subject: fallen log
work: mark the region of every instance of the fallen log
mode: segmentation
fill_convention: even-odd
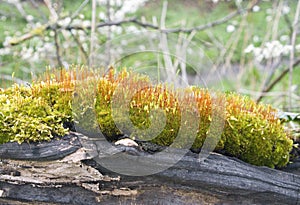
[[[6,159],[27,160],[36,160],[40,161],[47,160],[55,160],[64,158],[64,157],[73,153],[81,147],[81,144],[78,138],[74,133],[70,133],[70,134],[65,136],[61,138],[55,138],[50,141],[36,142],[18,144],[17,142],[9,142],[4,144],[0,144],[0,159]]]
[[[171,149],[162,155],[150,154],[140,147],[112,146],[107,147],[107,142],[103,140],[91,139],[77,133],[73,133],[69,140],[79,139],[79,143],[74,143],[77,151],[59,160],[49,160],[49,154],[45,154],[40,148],[39,152],[47,161],[39,161],[37,156],[30,160],[24,161],[7,159],[9,155],[0,149],[0,153],[5,153],[6,159],[1,160],[0,179],[0,203],[13,200],[11,204],[21,203],[21,201],[60,204],[113,204],[117,203],[126,204],[215,204],[219,203],[236,204],[300,204],[300,175],[290,173],[270,168],[253,166],[234,158],[214,153],[204,160],[199,160],[197,154],[185,151],[185,155],[181,157],[183,150]],[[145,170],[162,170],[146,176],[136,174],[141,166]],[[173,164],[175,157],[181,158],[177,163]],[[71,143],[61,143],[70,147]],[[48,143],[50,149],[52,141]],[[115,172],[121,168],[121,172]],[[12,156],[20,156],[16,154]]]

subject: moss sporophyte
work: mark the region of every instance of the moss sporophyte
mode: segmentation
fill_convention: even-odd
[[[25,142],[49,140],[55,136],[62,136],[68,133],[68,129],[63,126],[69,122],[73,122],[75,113],[83,116],[92,110],[96,113],[95,122],[82,121],[88,126],[92,125],[99,128],[108,141],[114,141],[118,135],[126,133],[133,139],[149,140],[153,143],[164,146],[170,146],[176,138],[181,125],[182,109],[186,109],[200,119],[196,137],[192,145],[192,149],[200,149],[205,141],[212,119],[212,98],[209,90],[195,87],[187,88],[184,96],[179,98],[178,91],[163,84],[148,86],[148,78],[137,73],[131,72],[124,69],[117,73],[113,68],[105,76],[99,77],[92,71],[80,70],[76,69],[53,71],[47,73],[43,81],[33,82],[31,87],[27,87],[15,85],[7,89],[0,90],[0,143],[11,142],[15,141],[19,143]],[[280,121],[276,116],[277,110],[268,105],[258,104],[249,98],[235,93],[218,93],[219,97],[224,98],[226,103],[225,122],[223,132],[215,150],[240,159],[251,164],[273,167],[284,167],[289,161],[289,154],[293,144]],[[128,105],[130,120],[137,130],[127,125],[128,120],[122,111],[112,114],[112,102],[129,95],[133,90],[138,91],[131,96]],[[165,122],[163,129],[152,139],[147,138],[147,128],[158,121],[153,112],[163,113]],[[75,94],[80,101],[80,106],[72,106]],[[90,92],[93,88],[93,99],[88,101],[86,97]],[[196,110],[188,104],[193,101],[197,103]],[[187,138],[194,133],[190,133],[188,131],[182,136]],[[178,148],[185,146],[185,142],[177,143]],[[117,87],[122,95],[115,95]],[[114,123],[117,117],[118,126]],[[82,88],[76,90],[74,86]]]

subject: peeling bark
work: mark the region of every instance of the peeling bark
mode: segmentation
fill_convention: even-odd
[[[176,164],[165,170],[149,176],[128,176],[113,172],[104,167],[121,167],[125,169],[135,169],[133,157],[138,160],[140,156],[147,157],[150,161],[143,161],[144,168],[150,168],[154,166],[163,166],[171,162],[176,155],[180,155],[182,150],[173,149],[170,154],[166,153],[163,157],[158,157],[154,154],[149,154],[139,147],[114,146],[105,150],[106,142],[99,140],[85,138],[81,135],[73,133],[71,137],[66,137],[61,141],[57,140],[48,142],[47,146],[39,144],[30,145],[31,149],[37,150],[42,159],[35,155],[34,151],[27,151],[32,154],[25,154],[26,160],[15,160],[22,155],[16,153],[18,148],[13,152],[13,145],[9,143],[10,149],[2,148],[7,145],[0,145],[1,160],[0,175],[0,204],[112,204],[223,204],[300,204],[300,175],[263,167],[253,166],[239,160],[214,153],[203,161],[198,161],[198,155],[189,152]],[[56,145],[61,152],[55,157],[55,150],[51,151]],[[14,159],[8,159],[11,153]],[[70,151],[73,144],[75,151]],[[20,150],[23,155],[26,150]],[[38,145],[39,148],[31,148]],[[23,147],[28,145],[17,145]],[[105,162],[105,166],[100,162]]]

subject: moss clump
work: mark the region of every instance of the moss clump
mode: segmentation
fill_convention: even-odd
[[[53,136],[53,134],[62,135],[66,134],[67,130],[63,126],[63,122],[69,119],[71,117],[65,112],[60,112],[61,106],[56,103],[52,104],[45,99],[42,92],[36,93],[33,89],[27,87],[15,86],[0,92],[0,143],[3,143],[11,141],[15,141],[19,143],[33,141],[50,140]],[[41,88],[42,91],[45,88]]]
[[[262,165],[272,167],[283,167],[289,162],[289,153],[292,148],[292,140],[289,139],[280,121],[276,116],[276,110],[267,105],[257,104],[247,97],[244,97],[233,93],[226,96],[227,104],[226,115],[226,122],[223,137],[225,142],[224,149],[228,154],[239,158],[244,161],[257,165]]]
[[[178,132],[181,127],[182,111],[189,112],[190,116],[194,116],[199,122],[197,129],[197,134],[194,142],[192,148],[197,149],[201,148],[209,132],[212,119],[212,100],[209,91],[205,89],[193,88],[193,95],[186,95],[182,98],[178,98],[178,93],[160,85],[154,87],[142,85],[147,79],[134,73],[123,71],[118,75],[114,75],[113,70],[99,82],[96,106],[96,111],[98,114],[98,122],[102,132],[106,135],[109,140],[115,140],[114,136],[124,132],[134,138],[144,139],[149,140],[147,130],[155,120],[153,120],[153,111],[160,110],[165,114],[165,126],[155,137],[150,139],[151,142],[165,146],[171,145],[178,136]],[[225,124],[221,138],[214,151],[221,151],[255,165],[263,165],[271,167],[281,167],[286,165],[289,160],[289,153],[292,147],[292,142],[287,136],[279,120],[276,116],[276,110],[267,105],[257,104],[249,98],[232,93],[228,94],[219,94],[218,98],[224,98],[226,107],[225,116]],[[128,121],[128,116],[122,110],[122,104],[118,105],[120,112],[113,116],[112,111],[112,101],[116,102],[129,95],[134,91],[138,91],[135,95],[130,97],[129,118],[136,129],[132,129],[131,125]],[[194,131],[194,128],[187,129],[182,134],[181,143],[176,143],[177,147],[186,147],[185,141],[189,141],[189,137],[195,134],[188,131]],[[122,83],[121,90],[117,90],[119,99],[116,99],[116,86],[120,87]],[[188,104],[197,103],[197,111]],[[184,126],[189,127],[191,124],[186,123]],[[155,126],[151,131],[156,133]]]
[[[276,110],[267,105],[257,104],[249,98],[232,93],[227,94],[219,93],[213,99],[209,90],[194,87],[181,90],[175,90],[166,85],[152,85],[147,77],[124,70],[116,74],[114,69],[111,69],[108,74],[98,79],[93,77],[94,73],[83,73],[83,77],[75,79],[76,73],[62,71],[57,75],[43,82],[35,83],[30,89],[16,86],[0,92],[0,143],[11,141],[16,141],[20,143],[24,141],[32,141],[49,140],[54,134],[63,135],[68,131],[63,128],[63,122],[78,121],[80,126],[86,129],[95,129],[99,127],[101,131],[109,141],[117,140],[117,136],[121,134],[128,134],[131,138],[150,141],[159,145],[186,148],[201,149],[208,134],[214,132],[214,129],[224,129],[215,150],[238,158],[255,165],[262,165],[272,167],[281,167],[286,165],[289,160],[289,153],[292,147],[292,142],[287,136],[280,121],[276,116]],[[212,126],[213,110],[219,112],[225,124],[220,123],[219,127]],[[222,109],[218,110],[212,101],[219,101],[226,108],[222,116]]]

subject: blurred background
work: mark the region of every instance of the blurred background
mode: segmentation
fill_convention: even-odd
[[[249,96],[258,102],[268,103],[283,111],[300,112],[300,92],[299,88],[300,76],[299,64],[300,62],[299,19],[300,2],[292,0],[248,0],[168,0],[14,0],[0,0],[0,87],[4,88],[9,86],[13,83],[25,84],[45,72],[46,67],[68,68],[73,64],[83,64],[92,67],[105,67],[112,65],[119,67],[125,66],[160,75],[164,75],[170,80],[180,77],[182,82],[219,89],[223,91],[234,91]],[[161,68],[164,72],[156,73],[157,68]]]

